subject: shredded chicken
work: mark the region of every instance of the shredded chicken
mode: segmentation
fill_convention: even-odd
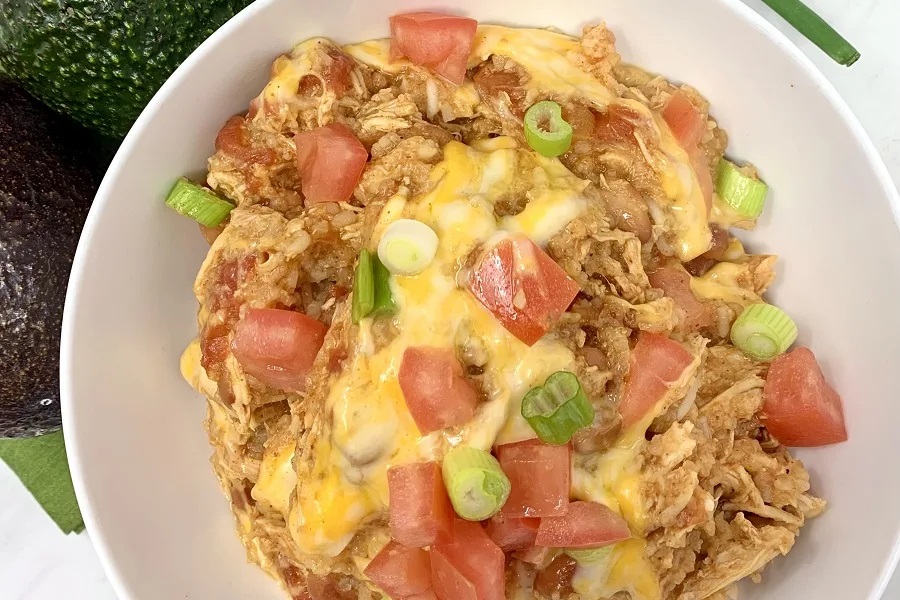
[[[688,289],[710,310],[712,325],[689,327],[677,302],[649,284],[647,272],[671,261],[674,226],[660,208],[666,198],[656,168],[661,152],[653,122],[634,122],[628,139],[597,139],[593,123],[604,113],[587,98],[548,92],[514,59],[496,54],[470,69],[464,85],[454,86],[417,66],[387,73],[356,60],[328,40],[314,38],[275,60],[269,84],[251,103],[249,113],[232,117],[223,125],[208,163],[208,185],[237,205],[201,267],[194,289],[199,305],[199,367],[192,382],[210,401],[205,426],[213,449],[212,462],[236,516],[240,536],[250,559],[278,578],[293,599],[306,598],[313,587],[337,600],[379,600],[385,597],[362,572],[390,538],[386,509],[367,516],[346,547],[335,556],[303,555],[290,530],[311,488],[303,483],[324,478],[328,467],[315,442],[332,439],[335,423],[328,402],[333,385],[344,369],[390,343],[397,334],[390,321],[376,322],[364,336],[351,318],[350,296],[357,257],[363,247],[371,250],[385,205],[401,207],[435,188],[435,169],[452,139],[469,143],[506,134],[524,146],[522,116],[533,101],[553,97],[577,129],[572,147],[559,160],[578,178],[585,209],[548,240],[546,251],[578,285],[580,294],[548,334],[562,345],[595,410],[594,422],[574,437],[575,465],[592,469],[627,429],[619,409],[632,368],[636,338],[646,332],[668,336],[689,351],[692,361],[677,381],[669,382],[648,430],[633,445],[639,484],[635,493],[645,517],[633,534],[646,539],[644,557],[659,580],[660,598],[639,599],[621,588],[605,598],[580,596],[571,585],[576,561],[557,551],[535,565],[507,556],[507,597],[561,600],[727,600],[744,577],[757,581],[768,562],[790,550],[806,520],[823,512],[826,503],[810,492],[809,476],[802,464],[769,437],[759,418],[768,366],[747,357],[728,342],[731,324],[746,304],[760,301],[774,279],[775,256],[746,254],[733,239],[729,249],[706,261]],[[250,308],[293,308],[330,326],[301,392],[273,389],[246,371],[231,351],[235,327]],[[603,24],[585,29],[579,46],[566,58],[617,96],[661,111],[674,93],[683,93],[698,110],[704,128],[699,145],[713,170],[723,155],[727,139],[699,92],[621,62],[612,32]],[[330,123],[346,124],[371,155],[349,201],[308,205],[302,191],[293,136]],[[485,376],[486,351],[481,340],[461,334],[455,351],[481,396],[498,387],[499,375]],[[498,220],[522,214],[533,197],[528,181],[518,177],[490,209]],[[281,500],[260,491],[270,474],[262,465],[282,454],[297,485]],[[350,458],[344,478],[360,477],[363,461]],[[459,267],[471,267],[471,257],[459,257]]]

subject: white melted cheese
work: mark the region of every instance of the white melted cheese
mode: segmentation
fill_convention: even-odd
[[[514,140],[502,137],[480,142],[474,148],[455,141],[444,146],[444,159],[432,171],[433,191],[411,199],[403,191],[390,200],[374,231],[382,231],[393,218],[414,218],[429,225],[438,234],[439,244],[434,261],[418,275],[391,277],[392,293],[399,310],[393,319],[399,335],[377,352],[360,352],[330,392],[327,405],[332,414],[333,428],[330,438],[317,441],[313,481],[303,482],[289,519],[292,534],[301,551],[312,554],[335,555],[341,551],[361,525],[388,506],[387,470],[390,465],[425,459],[440,459],[447,446],[464,445],[488,449],[496,443],[535,437],[520,415],[520,401],[525,392],[555,371],[572,366],[573,352],[548,335],[531,348],[506,331],[457,279],[464,258],[484,242],[516,230],[536,240],[546,240],[584,211],[586,204],[581,194],[587,185],[556,161],[518,147]],[[407,409],[397,377],[404,349],[411,346],[455,347],[461,343],[479,343],[488,358],[483,370],[490,397],[478,407],[474,419],[466,425],[421,437]],[[531,203],[518,219],[496,219],[492,204],[524,179]],[[359,340],[366,348],[370,319],[363,319]]]

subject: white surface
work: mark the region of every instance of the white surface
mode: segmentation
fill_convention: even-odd
[[[0,583],[0,595],[11,600],[22,598],[48,599],[65,598],[105,599],[114,597],[111,587],[104,579],[86,535],[66,537],[60,534],[4,466],[0,466]],[[810,4],[837,25],[863,51],[863,59],[849,70],[832,64],[803,41],[798,44],[816,62],[853,108],[888,164],[895,182],[900,182],[900,123],[895,108],[900,105],[900,47],[895,36],[900,20],[900,5],[892,0],[810,0]],[[169,430],[173,444],[147,443],[147,452],[160,452],[174,465],[186,459],[166,448],[187,447],[202,457],[207,453],[199,427],[200,406],[194,406],[185,425]],[[152,496],[130,493],[124,488],[115,488],[111,479],[107,489],[118,489],[120,504],[139,522],[149,513],[142,510],[159,503],[176,505],[175,489],[160,489]],[[212,520],[225,518],[222,502],[213,486],[205,461],[201,461],[205,470],[198,486],[181,484],[180,493],[210,496]],[[190,331],[186,328],[182,336],[172,332],[172,346],[145,349],[141,356],[151,374],[159,361],[171,368],[171,360]],[[164,383],[162,390],[154,375],[147,374],[134,381],[135,390],[152,384],[164,403],[170,391],[179,402],[191,402],[190,394]],[[133,441],[120,438],[108,428],[104,430],[107,456],[115,454],[115,449]],[[113,363],[136,358],[134,350],[113,345],[106,348]],[[231,537],[216,534],[212,545],[230,547],[232,559],[239,559],[241,552]],[[208,545],[208,539],[197,539],[191,530],[181,530],[185,549]],[[157,310],[162,313],[185,298],[160,298]],[[182,283],[191,279],[195,265],[189,265],[174,275]],[[125,564],[129,570],[152,571],[155,560],[140,564]],[[891,600],[900,599],[900,584],[895,583],[884,597]],[[124,480],[145,475],[124,470],[112,476]],[[812,567],[818,573],[805,572],[807,578],[825,578],[828,574]],[[208,144],[198,140],[194,153],[205,154]],[[767,11],[758,0],[750,0],[750,4],[762,12]],[[865,202],[865,198],[848,198],[850,206]],[[751,156],[758,163],[765,164],[765,158],[757,152]],[[169,530],[170,523],[157,523],[156,530]],[[171,231],[186,231],[173,219]],[[201,519],[194,527],[195,533],[208,523]],[[644,63],[652,68],[661,62],[651,58]],[[110,371],[97,365],[96,375],[101,376]],[[797,40],[797,35],[783,26],[790,38]],[[850,579],[853,568],[840,569]],[[249,78],[259,80],[258,73],[248,73]],[[154,543],[152,539],[139,542],[143,545]],[[148,323],[158,316],[148,315]],[[175,597],[162,593],[159,598]],[[217,571],[229,572],[229,566]],[[109,398],[113,403],[123,398]]]

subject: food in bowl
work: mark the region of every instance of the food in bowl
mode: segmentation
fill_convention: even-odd
[[[606,26],[587,27],[579,40],[553,31],[478,25],[473,19],[428,13],[392,16],[390,38],[340,47],[322,37],[303,42],[273,63],[271,80],[246,113],[227,120],[216,140],[205,187],[180,179],[169,198],[170,206],[197,220],[212,246],[198,276],[199,336],[182,355],[183,376],[208,399],[207,429],[214,451],[212,462],[230,500],[248,556],[282,583],[292,598],[463,598],[694,599],[727,597],[742,578],[758,579],[767,562],[789,551],[806,520],[823,512],[825,501],[811,494],[808,473],[784,445],[815,446],[846,440],[841,404],[808,348],[790,348],[798,333],[792,318],[762,298],[774,278],[775,256],[748,254],[731,230],[754,228],[768,190],[753,167],[724,160],[727,139],[699,92],[621,62]]]

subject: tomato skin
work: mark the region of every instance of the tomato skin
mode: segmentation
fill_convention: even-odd
[[[568,308],[579,291],[579,287],[553,259],[526,236],[514,235],[502,240],[484,254],[469,276],[469,290],[501,323],[507,330],[523,342],[531,346],[539,340]]]
[[[398,380],[411,416],[422,434],[466,423],[473,418],[478,395],[463,374],[462,368],[453,351],[447,348],[421,347],[408,347],[404,352],[398,375]]]
[[[490,538],[495,543],[505,552],[520,550],[525,550],[533,546],[540,520],[539,518],[513,518],[496,515],[487,520],[486,532]]]
[[[621,516],[600,503],[583,501],[570,502],[564,516],[541,518],[535,545],[560,548],[590,548],[606,546],[630,538],[631,534],[627,524]]]
[[[453,537],[449,542],[439,543],[432,548],[432,576],[433,588],[439,600],[505,600],[505,554],[488,536],[480,524],[455,518],[453,529]]]
[[[502,469],[511,482],[511,491],[508,499],[499,513],[504,517],[522,518],[527,517],[559,516],[564,514],[567,508],[571,484],[571,453],[570,446],[552,446],[536,439],[497,446],[497,457]]]
[[[663,335],[641,331],[637,343],[631,352],[630,368],[619,405],[619,411],[623,418],[623,427],[628,427],[638,422],[661,400],[672,384],[680,378],[687,367],[694,361],[694,357],[679,343]]]
[[[236,325],[231,351],[245,371],[269,386],[290,391],[300,391],[304,389],[306,376],[323,344],[328,329],[326,325],[300,312],[289,310],[265,308],[250,308]]]
[[[451,15],[427,12],[416,12],[396,15],[390,18],[391,39],[390,46],[391,60],[407,57],[413,64],[426,67],[458,86],[464,82],[469,55],[472,49],[477,26],[477,20]]]
[[[664,291],[666,295],[672,298],[677,306],[685,313],[684,327],[692,330],[707,326],[712,323],[713,315],[709,307],[697,299],[690,286],[691,279],[689,273],[678,267],[664,266],[647,273],[651,285]]]
[[[344,202],[350,199],[366,165],[369,153],[349,128],[342,124],[334,123],[319,128],[299,133],[294,137],[297,153],[297,167],[301,177],[301,188],[307,204],[326,202]]]
[[[848,439],[841,399],[837,392],[828,384],[813,352],[806,347],[799,347],[776,358],[770,365],[764,389],[764,402],[761,418],[769,432],[784,445],[796,447],[814,447],[842,442]]]
[[[700,113],[684,92],[679,90],[674,93],[663,110],[662,115],[676,139],[683,148],[688,148],[697,145],[701,140],[704,126]]]
[[[364,574],[374,582],[392,598],[407,598],[431,591],[431,567],[430,552],[420,548],[409,548],[391,540],[375,557],[364,570]]]
[[[389,468],[387,473],[389,492],[390,513],[389,522],[392,538],[407,547],[423,547],[432,545],[451,536],[455,514],[444,486],[440,465],[434,461],[401,465],[395,465]]]

